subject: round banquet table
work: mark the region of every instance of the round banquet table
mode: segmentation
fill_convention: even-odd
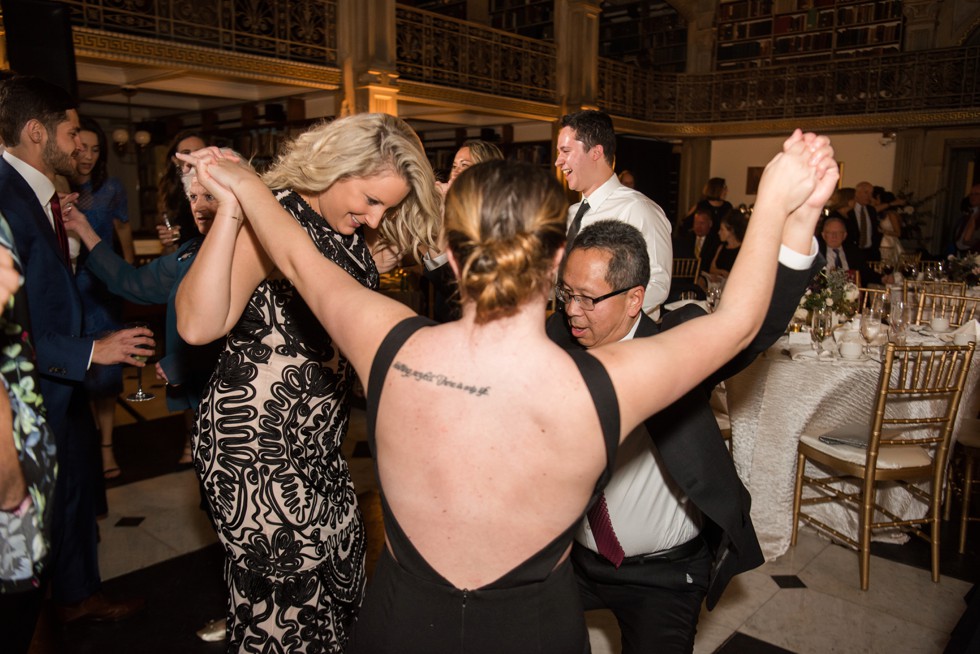
[[[869,423],[881,364],[876,360],[846,361],[839,358],[791,360],[785,337],[746,369],[726,382],[728,405],[732,426],[735,465],[741,478],[752,495],[751,516],[766,559],[771,560],[784,554],[789,547],[792,525],[792,508],[798,440],[804,431],[828,430],[846,423],[865,422]],[[901,488],[890,484],[878,492],[883,505],[904,518],[917,518],[925,515],[927,507]],[[856,538],[858,529],[856,512],[831,503],[808,507],[808,511],[839,531]],[[976,416],[980,405],[980,355],[974,355],[957,416]],[[873,539],[904,543],[908,536],[897,531],[883,531],[873,534]],[[924,333],[920,338],[910,337],[909,344],[939,343]]]

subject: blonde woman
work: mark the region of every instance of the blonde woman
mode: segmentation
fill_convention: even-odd
[[[717,311],[657,335],[570,355],[549,340],[545,332],[546,306],[564,248],[567,202],[554,176],[528,165],[495,161],[481,164],[460,175],[447,197],[446,228],[451,263],[459,278],[464,313],[459,321],[433,326],[400,303],[366,291],[316,252],[304,234],[288,221],[267,190],[237,164],[202,153],[194,160],[203,183],[219,198],[219,220],[229,232],[235,230],[234,207],[244,206],[257,236],[287,278],[291,279],[369,385],[368,437],[376,455],[387,539],[351,643],[350,652],[587,652],[588,636],[568,556],[573,532],[608,473],[618,443],[645,418],[674,401],[751,340],[761,323],[772,290],[779,244],[813,255],[815,222],[838,176],[828,140],[796,131],[766,169],[749,229]],[[625,301],[622,292],[596,305]]]
[[[178,331],[191,342],[209,342],[228,332],[227,343],[201,402],[193,444],[196,466],[218,534],[226,552],[226,578],[229,588],[228,651],[343,651],[364,590],[364,530],[348,468],[340,449],[348,424],[353,369],[295,289],[260,248],[251,227],[229,219],[219,222],[203,245],[177,296]],[[322,261],[332,261],[353,284],[368,291],[378,287],[378,273],[363,228],[377,230],[383,245],[404,253],[434,246],[441,209],[432,172],[419,139],[403,120],[382,114],[360,114],[315,127],[290,143],[263,179],[278,200],[275,215],[294,226]]]

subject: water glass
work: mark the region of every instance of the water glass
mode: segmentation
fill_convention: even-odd
[[[811,323],[811,337],[818,355],[823,351],[823,344],[826,339],[831,336],[834,326],[834,317],[833,312],[829,309],[817,309],[813,311]]]

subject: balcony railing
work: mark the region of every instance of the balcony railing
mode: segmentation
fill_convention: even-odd
[[[396,5],[397,63],[400,77],[413,81],[454,87],[515,98],[553,103],[555,99],[556,53],[553,43],[523,37],[484,26],[401,5]]]
[[[246,54],[266,56],[306,63],[333,66],[337,66],[337,4],[335,0],[61,0],[72,9],[72,25]]]
[[[980,47],[974,46],[830,61],[824,63],[699,74],[654,73],[607,59],[599,59],[599,106],[617,116],[643,121],[684,125],[822,117],[899,114],[912,112],[957,113],[975,117],[980,106]],[[62,0],[72,9],[72,22],[76,26],[210,48],[215,51],[215,64],[220,65],[223,50],[337,68],[337,0]],[[459,90],[475,92],[557,106],[556,45],[396,4],[397,66],[401,79]]]
[[[980,105],[980,47],[975,46],[831,61],[825,63],[705,74],[660,74],[647,72],[609,60],[599,60],[599,104],[610,113],[640,120],[674,123],[693,123],[767,120],[906,112],[976,110]]]

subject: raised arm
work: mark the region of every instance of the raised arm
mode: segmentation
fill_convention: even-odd
[[[783,150],[767,166],[762,179],[755,209],[720,303],[714,314],[692,320],[652,338],[641,339],[596,349],[593,353],[601,359],[611,376],[619,398],[623,436],[644,419],[675,400],[748,345],[757,332],[766,313],[775,278],[779,245],[787,242],[797,250],[809,250],[802,243],[805,230],[812,237],[816,219],[815,206],[821,206],[836,183],[837,169],[828,139],[801,134],[798,129],[785,143]]]
[[[246,208],[247,227],[281,273],[294,284],[320,322],[351,362],[362,379],[368,379],[371,365],[380,343],[393,326],[405,318],[416,314],[403,304],[366,288],[320,253],[308,236],[277,201],[261,180],[232,161],[201,157],[194,161],[200,182],[219,200],[219,215],[206,241],[210,240],[221,219],[221,208],[227,201],[236,201]]]
[[[226,335],[239,320],[251,296],[259,284],[273,273],[274,266],[259,246],[251,230],[242,226],[243,212],[232,194],[225,194],[225,200],[221,201],[211,228],[190,268],[180,283],[175,304],[178,332],[185,341],[193,345],[204,345]],[[251,169],[242,168],[242,172],[262,184]]]

